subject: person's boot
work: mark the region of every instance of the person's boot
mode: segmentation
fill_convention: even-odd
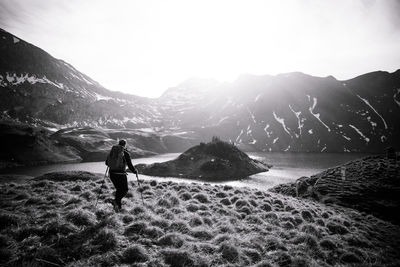
[[[119,206],[116,202],[115,200],[111,200],[113,201],[111,202],[113,206],[113,208],[115,212],[119,212],[120,211],[120,207]]]

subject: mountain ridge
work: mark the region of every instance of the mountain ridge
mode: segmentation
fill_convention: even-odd
[[[234,82],[219,82],[214,79],[192,78],[166,90],[159,98],[148,98],[109,90],[62,60],[56,59],[43,50],[5,31],[0,31],[0,53],[7,56],[0,63],[0,121],[9,120],[36,127],[42,126],[52,131],[75,127],[77,131],[86,127],[102,130],[113,129],[122,134],[112,136],[117,140],[131,130],[132,143],[140,144],[138,132],[154,135],[160,147],[139,147],[153,152],[165,151],[164,137],[168,136],[174,145],[168,147],[175,152],[181,152],[196,144],[210,140],[214,136],[218,136],[223,140],[232,142],[244,151],[330,152],[382,152],[384,147],[392,146],[400,150],[400,141],[395,137],[400,135],[400,69],[394,72],[376,71],[345,80],[338,80],[332,76],[317,77],[300,72],[293,72],[274,75],[264,75],[242,74]]]

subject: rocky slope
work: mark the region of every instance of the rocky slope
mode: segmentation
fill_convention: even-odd
[[[2,148],[0,152],[0,170],[14,167],[66,162],[73,162],[104,161],[112,145],[117,144],[119,139],[126,139],[128,143],[128,149],[132,157],[136,158],[146,156],[150,156],[159,153],[176,152],[184,150],[194,145],[196,141],[183,135],[169,132],[158,133],[153,131],[126,129],[109,129],[85,127],[75,127],[65,128],[56,132],[48,130],[46,127],[36,126],[11,120],[2,120],[0,123],[0,145]]]
[[[100,126],[109,128],[132,127],[139,127],[156,126],[159,115],[154,109],[150,100],[146,98],[110,91],[101,86],[101,85],[62,60],[56,59],[44,51],[5,31],[0,29],[0,52],[2,59],[0,63],[0,109],[2,118],[11,118],[37,125],[57,128],[75,126]]]
[[[399,266],[400,227],[348,208],[332,207],[319,203],[254,189],[167,182],[145,181],[142,185],[145,205],[142,205],[136,183],[129,182],[130,191],[123,201],[122,213],[115,213],[108,201],[114,190],[110,182],[106,183],[96,207],[95,203],[102,179],[101,175],[82,172],[52,173],[23,184],[0,184],[0,251],[0,264],[7,266],[176,266],[387,266]]]
[[[248,155],[241,151],[233,145],[222,141],[217,138],[213,138],[212,142],[206,144],[202,143],[189,149],[173,160],[160,163],[155,163],[147,165],[143,164],[135,165],[140,173],[153,176],[170,177],[178,177],[202,180],[209,180],[216,181],[241,179],[256,173],[267,171],[270,166],[257,160],[251,159]]]
[[[313,176],[300,178],[295,183],[278,185],[271,191],[289,195],[312,199],[324,203],[328,203],[335,204],[359,210],[393,222],[400,225],[400,215],[398,211],[400,208],[400,172],[399,161],[381,156],[371,156],[364,158],[349,162],[343,165],[332,168]]]

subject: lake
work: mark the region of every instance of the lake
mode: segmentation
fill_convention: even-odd
[[[259,173],[238,181],[230,181],[210,184],[224,184],[240,187],[244,186],[261,189],[267,189],[279,184],[293,181],[302,176],[309,176],[317,173],[327,168],[333,167],[355,159],[367,156],[367,154],[351,153],[300,153],[278,152],[269,153],[261,152],[249,152],[248,155],[253,158],[263,161],[274,166],[267,172]],[[10,174],[33,176],[34,177],[50,172],[59,171],[69,171],[78,170],[99,173],[104,173],[106,169],[105,162],[100,162],[76,163],[60,164],[56,164],[41,166],[19,168],[8,172]],[[161,154],[146,158],[132,159],[133,165],[141,163],[150,164],[150,163],[167,161],[177,157],[180,153],[171,153],[167,154]],[[168,180],[178,182],[197,182],[204,183],[200,181],[171,177],[165,178],[140,175],[140,179],[164,181]],[[127,175],[131,180],[137,178],[132,174]]]

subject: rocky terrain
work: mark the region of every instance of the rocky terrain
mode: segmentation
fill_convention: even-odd
[[[355,160],[339,166],[330,169],[310,177],[303,177],[299,179],[294,183],[280,185],[270,190],[292,196],[307,198],[328,204],[333,204],[353,208],[395,223],[400,225],[400,215],[398,211],[400,208],[400,172],[399,161],[382,156],[377,155]]]
[[[305,199],[252,189],[217,185],[147,181],[141,182],[145,204],[142,206],[136,182],[129,182],[130,191],[123,201],[123,210],[116,214],[108,202],[114,189],[109,180],[101,191],[99,203],[95,206],[103,176],[84,172],[65,172],[48,174],[22,184],[8,183],[0,185],[0,263],[4,266],[128,266],[285,266],[400,266],[400,228],[366,213],[338,206],[330,206]]]
[[[192,179],[216,181],[241,179],[260,172],[265,172],[271,167],[265,163],[252,159],[246,154],[233,145],[214,137],[212,141],[208,143],[202,143],[189,149],[180,155],[176,159],[160,163],[155,163],[147,165],[141,164],[135,166],[139,172],[150,176],[173,177],[179,177]]]
[[[171,148],[163,142],[150,143],[141,150],[159,153],[158,151],[181,152],[194,144],[210,140],[212,136],[218,136],[224,140],[233,142],[241,149],[247,151],[353,152],[382,152],[382,148],[391,145],[399,150],[400,120],[400,70],[392,73],[379,71],[365,74],[342,82],[332,77],[316,77],[297,72],[273,76],[242,75],[231,83],[193,78],[167,90],[161,97],[153,99],[130,95],[108,90],[64,61],[56,59],[44,51],[5,31],[0,31],[0,51],[2,58],[0,65],[0,120],[12,120],[35,127],[40,126],[53,130],[88,127],[96,129],[152,132],[159,139],[167,135],[174,144]],[[102,155],[103,145],[91,149],[83,156],[94,159]],[[98,138],[95,132],[94,140]]]

